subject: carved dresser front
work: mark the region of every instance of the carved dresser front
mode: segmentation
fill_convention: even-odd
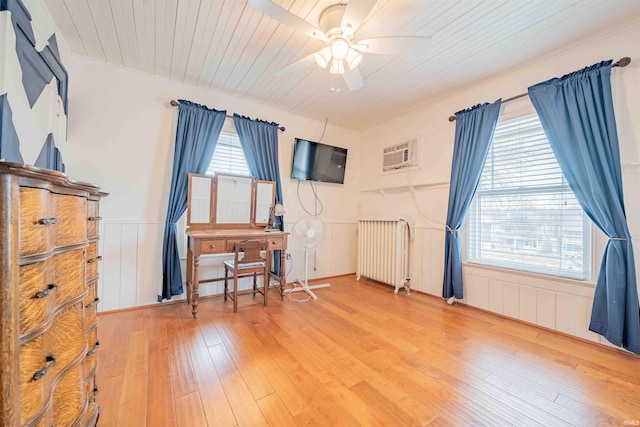
[[[95,400],[98,389],[95,380],[97,367],[96,352],[98,348],[96,311],[98,274],[99,206],[100,199],[107,195],[95,186],[70,180],[62,173],[16,164],[0,162],[0,400],[0,426],[95,426],[100,410]]]

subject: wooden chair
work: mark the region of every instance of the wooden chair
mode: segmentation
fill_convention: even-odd
[[[269,259],[270,253],[267,249],[267,241],[248,240],[235,243],[234,260],[224,261],[225,272],[224,289],[224,300],[231,298],[234,304],[233,311],[237,313],[238,281],[239,277],[244,277],[253,274],[253,293],[254,297],[258,293],[262,294],[264,298],[264,306],[267,306],[267,300],[269,281]],[[262,290],[257,287],[257,274],[263,275],[263,279],[264,285]],[[228,283],[229,273],[233,274],[233,289],[231,294],[228,289]],[[264,251],[265,257],[261,256]]]

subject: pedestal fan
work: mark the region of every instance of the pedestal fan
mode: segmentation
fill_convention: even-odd
[[[309,251],[315,248],[320,244],[324,237],[325,231],[325,227],[323,221],[317,216],[309,216],[296,222],[291,232],[291,236],[297,245],[304,249],[304,262],[305,266],[304,277],[304,281],[296,280],[294,288],[286,290],[285,292],[293,292],[304,291],[316,301],[317,297],[312,291],[312,289],[330,287],[330,283],[308,286],[308,257]]]

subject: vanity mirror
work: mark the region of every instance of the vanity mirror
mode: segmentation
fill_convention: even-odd
[[[254,218],[255,218],[255,226],[267,226],[270,220],[271,212],[275,204],[275,182],[271,181],[256,180],[256,198]]]
[[[252,223],[252,208],[254,201],[253,182],[253,178],[245,176],[221,175],[217,174],[217,184],[215,206],[215,224],[221,227],[232,226],[230,227],[250,226]]]
[[[194,174],[189,174],[188,188],[187,225],[192,229],[212,229],[216,228],[225,229],[255,228],[264,227],[269,223],[270,211],[275,203],[275,182],[271,181],[256,180],[250,176],[244,176],[220,174],[213,176]]]

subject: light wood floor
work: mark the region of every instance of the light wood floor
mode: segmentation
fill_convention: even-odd
[[[317,426],[510,425],[521,426],[534,425],[619,426],[640,424],[640,357],[591,344],[459,305],[448,306],[443,300],[417,293],[394,295],[390,287],[349,277],[332,278],[330,288],[317,290],[319,300],[299,303],[286,299],[281,303],[276,290],[271,290],[269,307],[264,307],[250,296],[240,297],[238,313],[232,313],[232,304],[219,298],[200,300],[198,320],[194,320],[186,303],[100,315],[99,388],[100,426]]]

